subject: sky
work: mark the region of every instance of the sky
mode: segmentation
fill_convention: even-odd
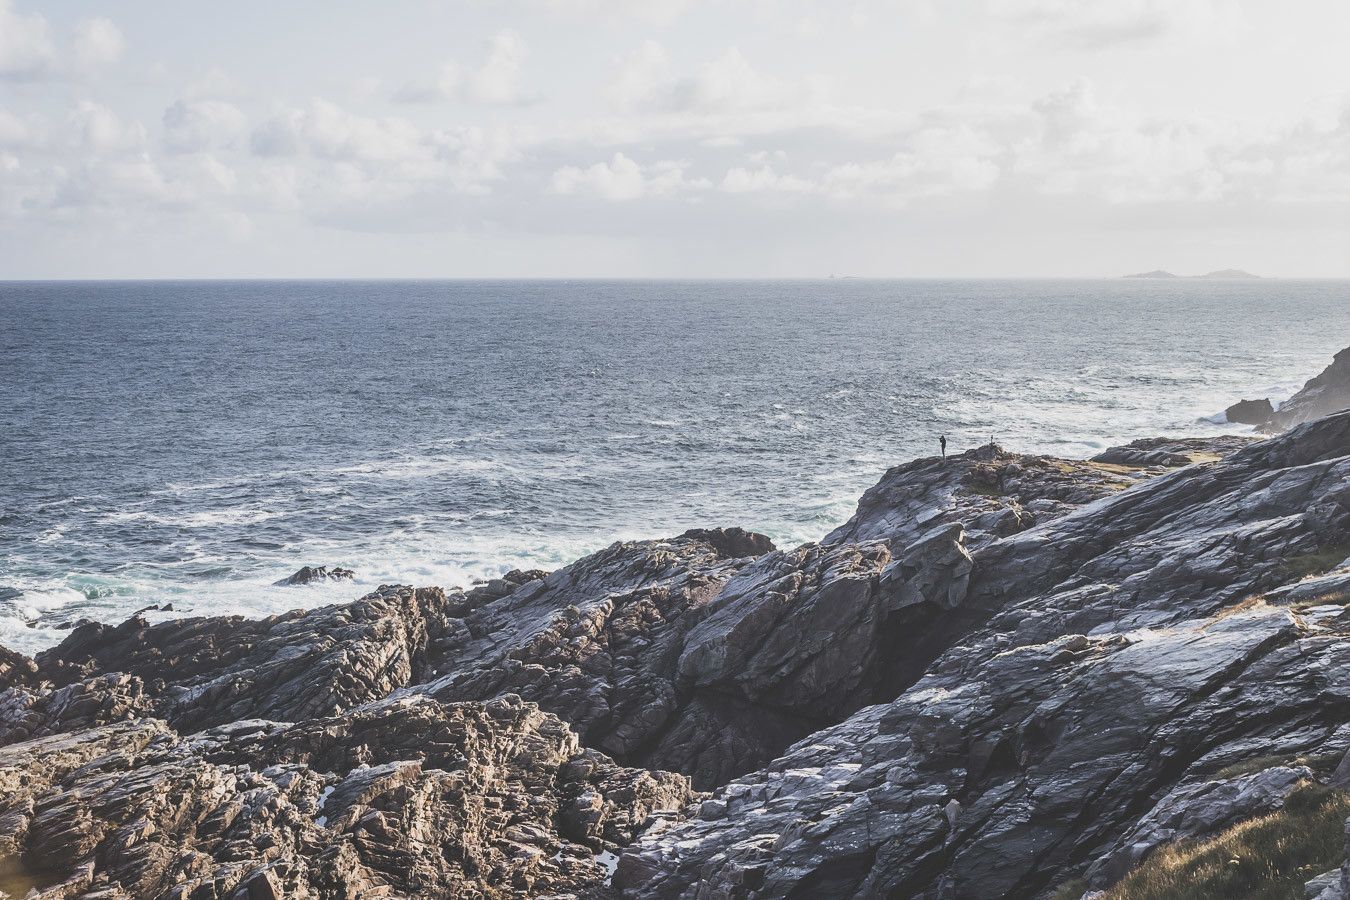
[[[1231,267],[1282,277],[1350,277],[1350,4],[1337,0],[424,0],[192,3],[0,0],[0,278],[329,277],[1108,277],[1160,267],[1186,275]]]

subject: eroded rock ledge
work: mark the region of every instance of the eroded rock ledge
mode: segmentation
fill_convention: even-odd
[[[696,530],[665,540],[619,543],[555,572],[516,572],[468,591],[388,585],[353,603],[257,620],[223,617],[83,625],[34,660],[0,651],[0,891],[49,897],[655,896],[660,897],[1039,897],[1076,878],[1090,889],[1108,888],[1169,841],[1211,834],[1278,807],[1301,783],[1332,778],[1350,743],[1350,482],[1350,413],[1339,413],[1259,443],[1236,439],[1140,441],[1085,462],[1008,453],[994,446],[894,467],[861,499],[856,516],[818,543],[785,550],[741,529]]]

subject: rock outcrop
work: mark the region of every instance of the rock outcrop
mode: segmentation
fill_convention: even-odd
[[[860,499],[856,515],[821,541],[785,550],[743,529],[696,529],[669,539],[617,543],[553,573],[516,571],[468,590],[385,586],[352,603],[253,620],[231,617],[82,624],[36,660],[0,650],[0,892],[41,897],[217,897],[496,896],[1041,898],[1070,882],[1105,891],[1172,841],[1203,839],[1277,811],[1301,784],[1350,782],[1350,777],[1350,412],[1306,422],[1270,440],[1161,438],[1109,449],[1088,462],[1015,454],[994,446],[894,467]],[[1321,866],[1317,891],[1341,890],[1338,857]]]
[[[356,576],[353,570],[335,566],[331,569],[325,566],[312,567],[307,565],[301,568],[291,575],[276,582],[274,586],[291,586],[308,584],[319,581],[340,580],[351,580]]]
[[[1320,374],[1307,382],[1301,390],[1278,407],[1268,421],[1261,425],[1261,430],[1270,433],[1276,433],[1326,415],[1350,408],[1350,347],[1336,354],[1332,363]]]
[[[513,697],[482,704],[443,704],[424,698],[374,703],[344,714],[294,724],[248,719],[182,737],[158,719],[138,719],[0,747],[0,857],[8,860],[7,889],[26,884],[44,897],[334,897],[570,895],[602,891],[609,872],[603,861],[655,815],[678,810],[694,798],[683,776],[621,768],[600,754],[583,749],[566,724]]]
[[[1228,423],[1262,426],[1269,422],[1274,415],[1275,410],[1269,399],[1251,400],[1244,399],[1226,408],[1223,415]]]

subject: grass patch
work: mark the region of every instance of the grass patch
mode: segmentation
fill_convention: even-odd
[[[1122,464],[1087,461],[1086,465],[1101,472],[1129,477],[1133,477],[1143,470],[1141,467]],[[1071,475],[1073,470],[1068,470]],[[1132,481],[1128,483],[1136,483]]]
[[[1248,612],[1267,605],[1264,595],[1253,595],[1219,610],[1209,618],[1207,625],[1219,622],[1229,617]]]
[[[981,483],[968,483],[963,485],[963,489],[968,493],[982,496],[999,498],[1007,496],[1006,493],[999,488]]]
[[[1329,775],[1338,765],[1342,758],[1342,754],[1337,752],[1324,752],[1322,753],[1303,754],[1293,757],[1278,755],[1263,755],[1229,765],[1217,771],[1212,777],[1216,780],[1221,780],[1255,773],[1278,766],[1305,766],[1320,775]]]
[[[1343,543],[1319,552],[1288,557],[1284,562],[1284,569],[1291,577],[1300,578],[1323,574],[1333,569],[1350,556],[1350,543]]]
[[[1345,857],[1344,824],[1350,813],[1350,794],[1307,781],[1293,791],[1281,810],[1243,822],[1208,840],[1178,842],[1156,850],[1142,865],[1106,893],[1103,900],[1219,900],[1223,898],[1245,898],[1249,900],[1302,900],[1304,882],[1342,864]]]
[[[1330,591],[1307,600],[1295,603],[1290,608],[1296,612],[1301,613],[1316,607],[1332,605],[1345,606],[1350,600],[1350,594],[1345,591]]]
[[[1079,900],[1090,887],[1084,878],[1076,878],[1058,886],[1053,893],[1046,900]]]

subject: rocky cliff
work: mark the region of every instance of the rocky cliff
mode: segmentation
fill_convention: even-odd
[[[1307,382],[1302,389],[1275,410],[1269,421],[1262,426],[1263,431],[1274,433],[1334,412],[1350,408],[1350,347],[1337,353],[1331,364],[1320,374]]]
[[[896,466],[862,497],[854,518],[817,543],[786,549],[741,529],[694,530],[670,539],[619,543],[555,572],[515,572],[469,591],[387,586],[353,603],[256,620],[225,617],[83,625],[34,660],[0,649],[0,890],[14,897],[822,897],[1023,898],[1136,897],[1155,870],[1223,848],[1295,816],[1302,835],[1261,873],[1341,897],[1342,786],[1350,773],[1350,411],[1304,423],[1273,439],[1143,440],[1083,462],[1009,453],[995,446]]]

